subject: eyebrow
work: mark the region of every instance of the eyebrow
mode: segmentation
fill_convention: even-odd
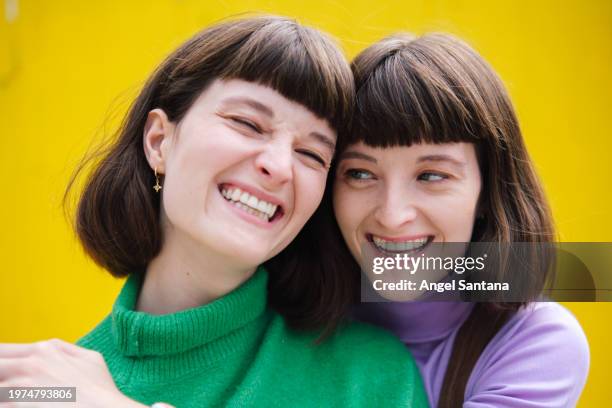
[[[350,151],[350,150],[342,153],[339,158],[339,161],[346,159],[360,159],[364,160],[369,161],[376,164],[378,160],[373,157],[363,153],[355,151]]]
[[[448,155],[440,154],[430,155],[421,156],[417,159],[417,163],[428,162],[450,162],[450,163],[460,167],[463,167],[467,164]],[[364,153],[349,150],[345,152],[340,155],[339,160],[340,161],[344,159],[360,159],[368,161],[376,164],[378,163],[377,159],[371,156]]]
[[[463,167],[467,164],[448,155],[442,154],[437,154],[435,155],[430,155],[422,156],[417,159],[417,163],[426,162],[450,162],[450,163],[460,167]]]
[[[224,100],[223,99],[223,104],[227,104],[232,105],[232,104],[239,105],[245,105],[250,107],[270,118],[274,118],[274,113],[272,109],[266,105],[260,102],[250,98],[246,97],[230,97]]]
[[[222,102],[225,104],[241,104],[246,105],[273,119],[274,117],[274,113],[271,108],[262,103],[250,98],[246,97],[229,97]],[[336,144],[333,139],[323,134],[316,132],[311,132],[309,135],[313,137],[330,148],[331,150],[335,149]]]
[[[323,134],[314,131],[309,134],[309,136],[313,137],[319,141],[321,143],[329,147],[332,151],[332,153],[335,149],[336,143],[329,137]]]

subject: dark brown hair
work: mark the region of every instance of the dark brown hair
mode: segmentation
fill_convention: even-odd
[[[528,242],[533,249],[526,259],[531,300],[536,297],[545,284],[551,265],[546,246],[555,238],[550,210],[528,154],[512,104],[502,82],[491,67],[467,44],[449,35],[431,34],[420,37],[404,34],[398,34],[381,40],[360,53],[352,63],[357,92],[354,126],[349,137],[342,140],[339,153],[348,145],[361,141],[372,147],[408,146],[420,143],[468,142],[474,144],[482,178],[482,187],[472,241],[499,243]],[[440,407],[462,406],[465,385],[482,349],[511,315],[525,303],[500,302],[478,303],[471,315],[459,332],[440,398]],[[502,283],[517,270],[502,266],[496,279]]]
[[[222,22],[199,32],[168,56],[150,77],[129,110],[112,144],[87,156],[76,169],[64,196],[64,205],[77,177],[88,164],[98,159],[86,182],[78,203],[75,230],[87,254],[98,264],[117,277],[144,272],[149,262],[159,253],[162,239],[159,222],[160,208],[160,195],[154,193],[151,187],[155,184],[154,174],[145,157],[143,145],[143,130],[148,114],[152,109],[161,108],[172,122],[180,122],[192,104],[213,80],[237,78],[269,86],[287,98],[303,105],[319,117],[327,120],[341,138],[350,122],[354,100],[354,83],[347,61],[332,40],[320,32],[283,17],[263,16]],[[320,224],[331,222],[325,211],[318,211],[299,235],[293,245],[267,264],[269,273],[269,297],[271,305],[287,317],[291,326],[303,328],[326,328],[329,332],[339,321],[340,312],[350,301],[347,286],[350,279],[341,273],[329,274],[322,268],[328,242],[316,235]]]

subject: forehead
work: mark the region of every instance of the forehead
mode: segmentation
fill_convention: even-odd
[[[249,110],[273,120],[282,121],[291,121],[294,125],[316,127],[335,137],[335,133],[331,128],[327,120],[320,118],[305,106],[297,102],[288,99],[271,87],[254,82],[247,81],[240,79],[216,79],[199,95],[190,110],[200,111],[205,110],[212,111],[220,109],[240,109]]]

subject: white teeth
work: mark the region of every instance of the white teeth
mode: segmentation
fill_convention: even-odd
[[[237,207],[266,221],[273,216],[276,211],[278,206],[276,205],[260,199],[238,188],[233,188],[231,187],[222,189],[221,194],[228,200],[234,203]]]
[[[255,209],[258,209],[258,204],[259,200],[254,196],[251,195],[248,200],[247,205]]]
[[[257,203],[257,208],[259,211],[267,213],[270,208],[270,203],[266,203],[265,201],[260,201],[258,205]]]
[[[267,212],[269,205],[270,204],[263,201],[259,201],[259,202],[257,205],[257,209],[261,212]]]
[[[428,242],[428,238],[421,238],[413,240],[403,241],[399,242],[395,241],[387,241],[378,237],[373,236],[373,240],[376,247],[388,251],[409,251],[421,248]]]
[[[267,212],[270,216],[274,215],[276,211],[278,206],[274,204],[269,204],[269,208]]]
[[[249,200],[250,195],[248,193],[244,192],[243,192],[240,197],[240,202],[244,204],[247,204]]]

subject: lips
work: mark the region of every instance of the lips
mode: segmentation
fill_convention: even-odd
[[[374,245],[375,248],[382,252],[401,253],[418,251],[424,248],[432,241],[434,237],[430,235],[424,235],[416,237],[396,238],[391,238],[379,236],[372,234],[367,234],[367,240]]]

